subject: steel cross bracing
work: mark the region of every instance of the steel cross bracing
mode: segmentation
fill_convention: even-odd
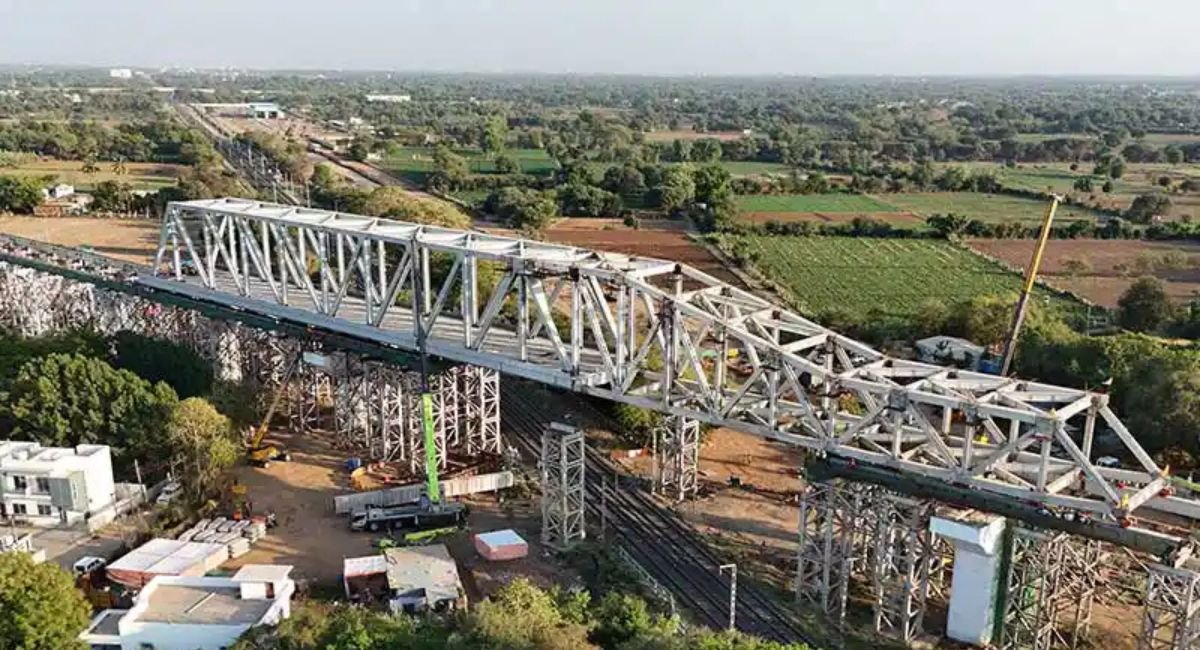
[[[248,308],[299,318],[411,350],[424,330],[430,353],[586,393],[742,430],[812,449],[1062,509],[1119,519],[1159,496],[1167,485],[1164,474],[1110,409],[1107,395],[896,359],[683,264],[494,235],[236,199],[170,203],[164,217],[155,269],[167,278],[138,278],[138,282],[183,294],[204,288]],[[1092,444],[1100,434],[1111,438],[1136,465],[1136,471],[1096,466]],[[485,267],[500,274],[494,285],[479,281]]]

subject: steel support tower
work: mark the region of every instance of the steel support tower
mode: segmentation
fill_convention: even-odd
[[[585,503],[585,442],[583,430],[558,423],[551,423],[543,430],[541,455],[542,477],[542,544],[549,548],[563,550],[586,538],[584,515]]]
[[[1147,567],[1149,574],[1142,631],[1138,646],[1139,650],[1193,650],[1200,647],[1200,573],[1188,569],[1171,567],[1159,564],[1152,564]]]
[[[657,452],[660,457],[654,460],[658,469],[658,491],[676,501],[684,501],[695,497],[698,490],[698,475],[700,436],[700,424],[696,420],[679,416],[668,416],[657,434],[659,442]]]

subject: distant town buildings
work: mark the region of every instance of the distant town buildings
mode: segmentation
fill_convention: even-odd
[[[369,94],[365,96],[368,102],[378,102],[401,103],[412,101],[411,95],[405,94]]]
[[[237,117],[248,117],[258,119],[278,119],[284,117],[284,111],[279,105],[273,102],[251,102],[247,103],[200,103],[192,104],[193,107],[206,113],[220,116]]]
[[[33,212],[35,216],[44,217],[58,217],[78,215],[87,213],[93,200],[92,195],[76,192],[74,186],[67,184],[59,184],[42,189],[44,202],[34,207]]]
[[[37,442],[0,441],[0,516],[38,526],[81,523],[94,517],[111,519],[116,498],[116,487],[113,480],[110,447],[102,445],[80,445],[74,448],[43,447]]]
[[[109,70],[109,77],[115,79],[128,80],[133,78],[133,71],[128,68],[115,68]]]
[[[263,625],[274,625],[290,616],[291,599],[295,591],[295,582],[289,577],[292,567],[284,565],[246,565],[231,577],[157,576],[139,592],[131,609],[107,609],[96,615],[87,630],[78,637],[93,650],[141,650],[147,648],[158,650],[222,650],[232,645],[248,629]]]

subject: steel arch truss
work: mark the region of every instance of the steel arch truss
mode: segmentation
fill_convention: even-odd
[[[138,278],[156,288],[186,293],[199,285],[267,313],[280,313],[412,350],[422,341],[432,355],[495,369],[577,391],[740,430],[811,449],[1064,510],[1119,520],[1164,492],[1167,478],[1115,415],[1102,394],[895,359],[688,266],[673,262],[347,214],[234,199],[222,199],[169,204],[164,219],[154,272],[170,278]],[[1099,432],[1113,437],[1138,467],[1135,471],[1100,467],[1094,462],[1093,441]]]

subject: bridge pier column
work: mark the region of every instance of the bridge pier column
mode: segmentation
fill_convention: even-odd
[[[584,522],[585,492],[585,441],[583,431],[575,427],[551,422],[543,431],[541,452],[542,486],[542,527],[541,542],[548,548],[563,550],[586,538]]]
[[[986,645],[990,643],[995,625],[995,609],[1001,586],[1003,536],[1006,520],[1000,517],[975,513],[969,513],[952,516],[934,516],[930,522],[930,531],[954,545],[954,560],[946,634],[950,639],[974,645]]]

